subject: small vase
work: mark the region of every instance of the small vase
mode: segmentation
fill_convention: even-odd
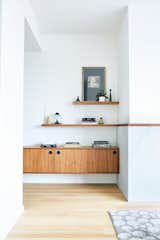
[[[105,102],[105,98],[106,100],[105,96],[100,96],[99,98],[99,102]]]
[[[104,122],[103,117],[100,117],[98,123],[100,124],[104,124]]]

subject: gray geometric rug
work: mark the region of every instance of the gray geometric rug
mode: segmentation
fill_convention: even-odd
[[[119,240],[160,240],[160,211],[156,210],[123,210],[119,211],[109,211],[112,221],[113,224]]]

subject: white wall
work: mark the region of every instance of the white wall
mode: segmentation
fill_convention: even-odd
[[[160,139],[160,127],[129,127],[129,149],[128,147],[129,154],[128,175],[129,179],[128,186],[129,186],[128,193],[128,200],[131,201],[160,201],[160,189],[159,191],[160,176],[159,172],[160,166],[159,155],[160,157],[160,149],[159,145]]]
[[[112,87],[113,91],[113,98],[117,100],[117,81],[118,77],[117,46],[117,40],[115,36],[97,35],[55,35],[51,36],[43,36],[41,40],[42,42],[43,52],[39,53],[25,53],[25,73],[24,108],[24,145],[36,145],[42,143],[52,143],[63,144],[67,141],[80,141],[80,144],[91,145],[94,140],[110,140],[112,144],[116,144],[116,128],[60,128],[42,128],[40,125],[44,120],[47,115],[53,114],[57,111],[61,113],[63,118],[63,123],[75,123],[79,122],[83,116],[89,116],[98,117],[103,116],[106,122],[117,122],[117,106],[73,106],[72,102],[78,95],[82,97],[82,75],[81,68],[84,66],[106,66],[107,70],[107,90]],[[97,175],[97,182],[99,177]],[[95,181],[93,177],[91,180]],[[82,177],[83,182],[84,177]]]
[[[160,2],[156,0],[150,1],[145,1],[134,1],[130,8],[130,26],[129,35],[131,52],[130,50],[130,121],[133,123],[139,122],[146,123],[150,123],[160,122],[160,113],[159,108],[160,96],[159,92],[160,86],[160,42],[160,28],[157,26],[160,21],[160,17],[159,13],[160,9]],[[160,201],[160,192],[158,188],[160,182],[159,167],[160,169],[159,159],[160,149],[159,151],[160,133],[160,127],[129,127],[128,142],[129,147],[128,150],[128,199],[131,201]]]
[[[44,52],[40,53],[29,53],[25,55],[25,80],[24,115],[24,145],[33,145],[46,142],[62,144],[66,141],[71,140],[78,140],[83,144],[91,144],[94,139],[109,139],[114,145],[116,142],[116,130],[113,128],[94,129],[90,128],[47,128],[43,128],[39,126],[44,121],[44,116],[53,114],[57,111],[61,113],[63,118],[63,123],[73,123],[79,122],[83,116],[91,116],[98,117],[102,115],[106,122],[117,122],[117,115],[116,106],[73,106],[72,102],[78,95],[82,97],[82,75],[81,70],[82,66],[107,66],[107,89],[112,88],[113,90],[114,98],[117,99],[117,80],[118,76],[117,67],[117,47],[115,38],[111,36],[107,37],[103,36],[52,36],[52,37],[43,37],[43,48],[45,48]]]
[[[120,29],[119,40],[119,70],[118,87],[118,91],[120,102],[119,110],[118,115],[118,122],[123,123],[128,123],[129,121],[129,49],[128,28],[128,9],[126,9],[121,25]],[[120,173],[118,179],[118,183],[119,187],[122,191],[127,199],[128,197],[128,127],[119,127],[118,130],[118,144],[120,148]]]
[[[156,23],[160,21],[159,11],[160,7],[159,1],[145,1],[132,1],[132,3],[129,7],[128,18],[128,25],[124,21],[121,27],[120,38],[120,46],[122,46],[120,53],[120,84],[124,87],[120,88],[120,100],[121,104],[119,110],[119,118],[120,122],[141,123],[152,123],[160,121],[159,105],[160,99],[159,91],[160,85],[159,79],[160,77],[160,70],[159,65],[160,59],[160,31]],[[159,184],[160,180],[158,169],[160,168],[158,161],[159,151],[160,129],[157,127],[129,127],[127,130],[126,126],[118,129],[118,140],[120,148],[120,173],[118,183],[123,192],[129,201],[160,201],[160,193],[157,189],[157,184]],[[126,38],[127,28],[128,30],[128,39]],[[129,52],[126,51],[127,47]]]
[[[159,107],[160,97],[159,91],[160,87],[160,47],[160,29],[158,26],[160,19],[159,10],[160,12],[160,1],[156,0],[150,1],[151,0],[143,1],[133,1],[130,13],[131,17],[130,30],[130,42],[132,50],[131,60],[130,64],[130,68],[132,73],[132,77],[130,83],[130,122],[160,122],[160,111],[158,111]]]
[[[23,142],[22,137],[22,118],[23,96],[22,98],[23,90],[24,47],[24,22],[22,0],[1,0],[1,27],[0,31],[1,36],[0,57],[0,129],[0,160],[1,164],[0,171],[0,240],[4,239],[6,235],[15,222],[18,217],[21,213],[23,209],[22,194],[22,146]]]
[[[118,177],[118,185],[120,189],[123,193],[127,200],[128,198],[128,159],[128,127],[118,127],[118,145],[120,149],[120,166],[119,164],[120,171]]]
[[[120,98],[120,104],[118,117],[120,122],[128,122],[132,123],[141,122],[159,122],[160,118],[159,107],[160,98],[159,91],[160,84],[159,82],[160,72],[159,68],[160,48],[160,31],[156,24],[160,21],[159,8],[159,0],[147,1],[138,1],[134,0],[129,7],[128,17],[127,12],[123,20],[120,31],[119,46],[119,55],[118,57],[117,39],[112,36],[50,36],[42,38],[44,52],[39,54],[26,54],[26,61],[25,68],[26,72],[25,87],[25,119],[24,123],[25,127],[24,145],[34,145],[43,142],[55,142],[59,144],[69,140],[79,140],[83,144],[90,144],[95,139],[101,139],[106,137],[114,144],[116,144],[116,129],[107,128],[99,129],[74,129],[70,128],[66,129],[46,129],[39,126],[46,115],[53,113],[57,111],[61,112],[63,117],[64,122],[78,122],[85,113],[89,116],[94,112],[94,116],[98,116],[100,111],[107,122],[117,121],[117,112],[112,107],[108,107],[84,106],[79,107],[70,105],[72,101],[77,95],[81,95],[81,67],[86,65],[95,66],[100,65],[108,67],[108,77],[107,88],[113,88],[115,98]],[[159,175],[157,170],[159,166],[157,159],[159,155],[159,147],[157,143],[159,139],[159,128],[152,128],[131,127],[127,128],[119,128],[118,133],[118,143],[120,147],[120,172],[118,183],[126,197],[131,201],[159,201],[160,196],[157,190],[157,185],[160,181]],[[30,176],[26,176],[26,181],[30,181]],[[116,90],[117,80],[119,81],[118,90]],[[61,93],[56,91],[62,87]],[[148,149],[152,145],[153,152]],[[72,175],[69,181],[73,180]],[[56,180],[51,177],[53,182]],[[43,180],[38,178],[36,181]],[[58,96],[62,93],[62,97]]]
[[[119,43],[119,66],[118,85],[118,96],[120,100],[120,104],[118,113],[118,117],[119,123],[128,123],[129,121],[129,39],[128,24],[129,19],[128,12],[128,8],[126,8],[125,11],[120,27],[118,43]]]

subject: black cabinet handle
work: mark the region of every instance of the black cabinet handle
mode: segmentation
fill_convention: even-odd
[[[117,152],[115,151],[113,151],[114,156]]]
[[[50,154],[52,154],[52,151],[47,152]]]
[[[61,153],[58,149],[57,154],[59,155]]]

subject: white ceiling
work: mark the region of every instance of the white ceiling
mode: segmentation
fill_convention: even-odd
[[[48,34],[87,34],[110,33],[114,33],[118,31],[119,26],[124,9],[126,7],[129,0],[29,0],[33,9],[39,25],[41,33]]]

